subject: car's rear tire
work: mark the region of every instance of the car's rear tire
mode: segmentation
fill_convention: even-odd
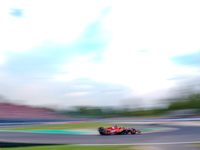
[[[101,131],[100,133],[99,131],[100,135],[104,135]]]
[[[100,135],[104,135],[104,130],[106,130],[102,127],[99,127],[98,130]]]
[[[112,133],[108,130],[104,130],[104,135],[110,135]]]

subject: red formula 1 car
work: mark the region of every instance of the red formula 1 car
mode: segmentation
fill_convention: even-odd
[[[117,134],[127,134],[131,133],[132,134],[141,133],[141,131],[139,130],[137,130],[133,128],[127,128],[121,127],[117,127],[117,124],[116,126],[107,128],[101,127],[98,128],[98,130],[100,134],[100,135],[104,135]]]

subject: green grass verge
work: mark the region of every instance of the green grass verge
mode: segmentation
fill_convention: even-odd
[[[52,125],[39,126],[31,127],[15,128],[11,128],[1,129],[4,130],[9,130],[7,129],[12,130],[63,130],[78,129],[96,129],[101,126],[106,127],[108,127],[116,125],[117,124],[111,124],[99,123],[95,122],[92,122],[88,123],[80,123],[68,124]],[[127,127],[130,125],[119,125],[122,126]]]
[[[200,143],[196,143],[194,144],[190,144],[190,145],[195,147],[199,149],[200,149]]]
[[[128,149],[130,150],[134,150],[132,146],[87,146],[71,145],[56,145],[52,146],[39,146],[25,147],[9,148],[1,148],[0,150],[103,150],[101,149],[106,150],[124,150]]]

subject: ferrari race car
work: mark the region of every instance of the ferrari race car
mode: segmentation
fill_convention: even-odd
[[[103,128],[105,127],[99,127],[98,130],[100,135],[104,135],[117,134],[127,134],[131,133],[132,134],[141,133],[141,131],[139,130],[137,130],[133,128],[118,127],[117,126],[117,125],[113,127]]]

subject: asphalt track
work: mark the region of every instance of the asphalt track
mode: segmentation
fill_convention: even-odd
[[[145,126],[141,125],[137,128],[142,129],[146,129],[150,127],[161,127],[165,128],[167,127],[176,128],[179,130],[160,132],[156,132],[140,134],[132,135],[131,134],[125,135],[114,135],[102,136],[97,134],[93,135],[88,135],[66,134],[62,134],[42,133],[33,133],[11,132],[0,132],[0,142],[8,142],[27,143],[48,144],[73,144],[94,145],[128,145],[135,145],[168,144],[178,144],[191,143],[200,142],[200,127],[188,126],[167,126],[163,125]]]

